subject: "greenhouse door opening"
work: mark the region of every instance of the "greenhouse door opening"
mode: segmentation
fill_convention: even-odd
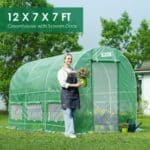
[[[118,129],[118,88],[118,83],[117,79],[118,79],[117,67],[117,63],[103,62],[93,62],[92,65],[92,73],[93,79],[92,77],[93,91],[93,105],[94,121],[94,125],[95,131],[117,131]]]

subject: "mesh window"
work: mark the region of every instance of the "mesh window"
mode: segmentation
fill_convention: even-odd
[[[42,109],[40,104],[30,104],[32,105],[28,105],[27,108],[27,120],[31,120],[36,121],[34,120],[38,121],[41,121],[42,119]]]
[[[93,63],[92,70],[93,68],[93,91],[94,109],[94,118],[95,130],[98,131],[117,131],[118,129],[118,110],[117,91],[117,64],[113,63],[106,63],[101,62],[97,63]]]
[[[48,121],[55,121],[55,122],[59,121],[63,121],[63,113],[61,107],[61,105],[59,104],[49,104],[48,107]]]
[[[17,120],[21,120],[22,118],[22,106],[18,104],[14,105],[11,105],[10,108],[10,113],[11,119]]]

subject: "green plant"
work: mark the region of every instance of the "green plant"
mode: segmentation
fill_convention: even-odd
[[[89,73],[90,73],[88,69],[86,68],[80,68],[77,72],[77,77],[80,78],[85,78],[89,77]]]
[[[82,87],[88,86],[87,85],[87,79],[89,76],[89,70],[86,68],[80,68],[77,72],[77,77],[79,78],[79,82],[80,82]]]
[[[129,126],[129,124],[127,123],[122,123],[121,126],[121,128],[128,128]]]

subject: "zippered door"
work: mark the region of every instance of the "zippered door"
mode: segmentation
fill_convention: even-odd
[[[94,125],[95,131],[117,131],[118,129],[118,86],[117,75],[118,77],[117,68],[117,63],[111,62],[92,62],[92,73],[93,79],[92,77],[93,95],[93,107],[94,121]]]

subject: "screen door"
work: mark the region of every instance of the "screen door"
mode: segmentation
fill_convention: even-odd
[[[117,96],[118,98],[117,87],[117,63],[99,62],[93,62],[92,65],[92,76],[93,96],[93,101],[94,121],[94,126],[96,131],[117,131],[118,129],[118,101]]]

